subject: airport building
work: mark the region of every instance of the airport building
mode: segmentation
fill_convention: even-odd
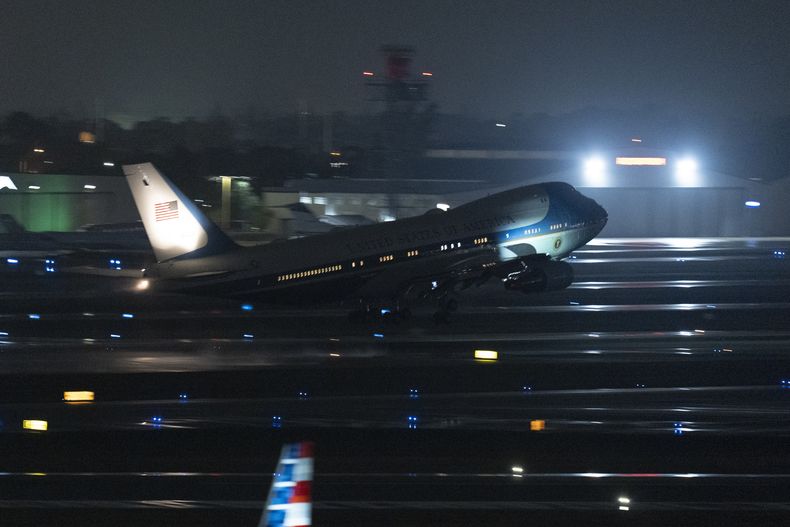
[[[265,188],[260,196],[271,217],[267,228],[269,237],[287,237],[295,234],[326,231],[308,226],[310,213],[329,226],[347,225],[390,220],[422,214],[437,207],[455,206],[507,188],[548,181],[565,181],[600,203],[609,212],[609,221],[603,233],[607,237],[670,237],[779,236],[784,234],[790,219],[786,205],[790,200],[790,180],[784,179],[768,183],[737,177],[707,169],[702,163],[667,152],[633,148],[588,157],[572,152],[453,150],[429,151],[426,158],[427,171],[411,179],[382,179],[316,178],[287,180],[283,187]],[[73,231],[85,225],[137,221],[138,215],[123,177],[46,174],[0,174],[0,211],[9,214],[30,231]]]
[[[473,165],[473,172],[468,168],[460,175],[477,179],[375,180],[327,179],[323,180],[290,180],[284,189],[268,189],[273,199],[278,193],[288,193],[290,199],[306,204],[317,215],[358,214],[380,221],[420,214],[439,205],[456,206],[498,191],[527,184],[554,181],[567,182],[600,203],[609,212],[609,221],[602,235],[609,237],[706,237],[729,236],[784,236],[790,215],[785,205],[790,201],[790,180],[785,179],[769,183],[741,178],[708,169],[692,158],[640,148],[632,149],[586,157],[577,153],[521,151],[447,150],[429,152],[433,166],[439,171],[441,161],[447,166]],[[459,172],[454,172],[441,174],[448,177]]]
[[[59,231],[64,232],[75,231],[83,226],[93,224],[120,223],[136,221],[139,217],[127,185],[124,178],[107,176],[68,175],[60,174],[0,173],[0,212],[11,215],[28,230],[36,232],[47,231]]]

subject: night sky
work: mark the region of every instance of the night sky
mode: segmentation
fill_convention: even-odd
[[[604,1],[582,0],[454,2],[448,1],[189,1],[55,1],[1,0],[0,11],[0,112],[21,109],[41,115],[58,110],[92,116],[97,99],[107,116],[132,118],[203,116],[218,108],[229,114],[251,107],[272,112],[293,112],[302,104],[314,112],[370,110],[361,74],[364,69],[383,70],[378,48],[381,44],[404,44],[416,47],[415,69],[433,71],[433,95],[441,110],[503,119],[514,113],[563,113],[589,107],[635,109],[652,104],[676,112],[704,112],[744,117],[790,113],[790,3],[786,1]]]

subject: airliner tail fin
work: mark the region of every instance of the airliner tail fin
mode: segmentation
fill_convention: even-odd
[[[286,527],[311,526],[312,508],[313,451],[313,443],[309,442],[294,443],[285,444],[282,449],[267,502],[260,521],[257,527]]]
[[[124,165],[123,170],[158,262],[180,257],[187,258],[211,255],[229,251],[238,246],[200,211],[196,205],[150,163]]]

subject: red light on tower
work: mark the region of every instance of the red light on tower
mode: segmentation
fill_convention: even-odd
[[[431,72],[422,72],[422,76],[428,77],[432,77],[433,75],[433,73]]]

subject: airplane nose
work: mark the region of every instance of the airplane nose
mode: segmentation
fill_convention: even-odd
[[[608,220],[608,214],[606,210],[594,200],[590,199],[589,204],[588,213],[592,223],[593,229],[596,231],[593,237],[598,235],[604,228]]]
[[[600,205],[596,202],[594,202],[594,216],[598,222],[605,224],[608,219],[608,214],[606,210]]]

